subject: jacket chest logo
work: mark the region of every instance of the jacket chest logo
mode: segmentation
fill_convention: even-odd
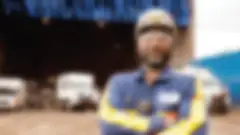
[[[150,101],[146,100],[139,100],[137,104],[137,107],[138,111],[145,114],[151,112],[152,110],[152,105]]]
[[[181,98],[180,94],[178,92],[170,91],[169,92],[165,91],[166,92],[159,92],[157,95],[157,99],[156,99],[158,103],[158,104],[162,104],[171,105],[179,103]]]

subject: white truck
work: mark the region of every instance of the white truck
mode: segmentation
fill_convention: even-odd
[[[9,77],[1,77],[0,80],[0,109],[3,110],[17,110],[22,109],[25,107],[27,98],[26,83],[23,79],[19,78]]]
[[[216,77],[207,69],[201,67],[191,66],[187,66],[179,70],[182,73],[195,76],[199,78],[203,83],[203,89],[205,94],[206,100],[206,102],[208,106],[210,111],[213,112],[218,113],[225,114],[230,111],[231,105],[231,97],[230,97],[228,89],[219,81],[217,77]]]
[[[95,86],[95,79],[93,75],[88,73],[78,72],[66,72],[58,76],[56,84],[56,93],[57,97],[56,97],[60,104],[61,109],[66,110],[71,110],[77,108],[84,109],[82,110],[89,109],[95,109],[97,108],[100,97],[100,96]]]

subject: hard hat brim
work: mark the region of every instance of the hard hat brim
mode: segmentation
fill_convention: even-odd
[[[162,24],[160,25],[153,25],[145,26],[141,28],[136,28],[135,33],[136,36],[138,36],[147,32],[154,30],[158,30],[170,35],[173,36],[175,35],[175,29],[174,27],[170,27],[166,25],[162,25]]]

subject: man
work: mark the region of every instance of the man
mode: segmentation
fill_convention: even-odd
[[[126,73],[122,73],[115,75],[109,80],[104,97],[101,102],[99,113],[101,121],[101,135],[150,135],[207,135],[206,122],[206,109],[200,81],[195,78],[175,73],[169,65],[169,62],[173,48],[173,44],[176,33],[176,27],[170,15],[159,9],[152,9],[141,15],[136,25],[135,31],[135,35],[139,60],[141,65],[139,69],[133,72]]]

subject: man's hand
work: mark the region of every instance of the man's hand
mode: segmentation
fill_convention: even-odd
[[[177,120],[175,119],[177,118],[175,113],[161,114],[163,113],[159,114],[158,115],[158,116],[164,118],[164,127],[167,128],[168,128],[175,124]],[[149,133],[149,135],[158,135],[160,134],[154,133]]]
[[[176,123],[177,119],[177,117],[176,113],[170,113],[165,116],[166,117],[165,121],[166,123],[166,127],[172,126],[172,125]]]
[[[166,128],[167,127],[169,127],[176,123],[176,117],[171,116],[167,116],[165,119]]]
[[[165,122],[163,123],[165,123],[165,127],[167,128],[171,126],[176,123],[177,119],[177,117],[176,113],[172,112],[174,113],[164,113],[159,115],[163,117]]]
[[[176,123],[176,118],[174,117],[166,117],[164,120],[164,127],[167,128],[171,127],[172,125]],[[156,133],[150,133],[147,135],[159,135],[161,134],[154,132]]]

